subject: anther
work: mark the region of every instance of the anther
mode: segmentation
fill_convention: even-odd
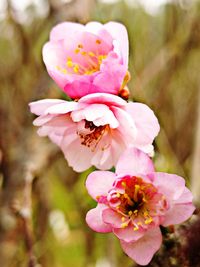
[[[69,68],[73,67],[73,64],[71,60],[68,60],[67,63],[67,65]]]
[[[125,187],[126,187],[126,183],[124,182],[122,182],[122,186]]]
[[[96,42],[96,44],[101,44],[101,40],[97,39]]]
[[[129,211],[128,214],[130,216],[134,213],[131,211]]]
[[[125,222],[121,224],[122,229],[123,228],[126,228],[128,226],[128,222]]]

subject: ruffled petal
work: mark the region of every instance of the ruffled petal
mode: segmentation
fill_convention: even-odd
[[[76,136],[76,140],[75,138],[71,143],[68,136],[66,135],[62,142],[61,147],[62,150],[68,162],[69,166],[70,166],[77,172],[82,172],[86,170],[92,166],[91,162],[94,152],[91,151],[88,147],[81,144],[81,142],[80,138],[76,135],[76,131],[73,136],[72,134],[72,138]]]
[[[135,242],[131,242],[129,243],[122,241],[121,240],[121,245],[124,252],[138,264],[141,265],[147,265],[151,260],[154,254],[157,252],[161,245],[162,241],[162,236],[159,228],[154,228],[147,231],[144,236]]]
[[[116,177],[114,173],[109,171],[93,171],[87,178],[86,183],[86,187],[88,191],[88,192],[93,198],[93,199],[97,200],[97,197],[100,196],[106,196],[108,192],[112,187],[114,180],[115,182],[115,177]]]
[[[157,173],[152,173],[150,176],[152,180],[154,185],[158,188],[159,192],[161,192],[169,201],[173,201],[178,200],[181,195],[183,194],[185,187],[185,180],[181,177],[174,174],[163,173],[161,172],[155,172]]]
[[[133,226],[134,225],[130,225],[124,228],[114,228],[113,231],[114,233],[119,239],[124,241],[127,242],[135,241],[141,238],[145,233],[145,231],[143,230],[134,231]]]
[[[107,224],[105,224],[102,220],[102,211],[105,210],[106,206],[102,204],[98,204],[96,208],[92,209],[87,213],[86,217],[86,221],[89,227],[94,230],[94,231],[103,233],[107,233],[112,231],[111,227]]]
[[[121,215],[115,211],[109,208],[105,209],[102,213],[102,217],[104,222],[108,224],[114,228],[121,228],[122,226],[122,215]]]
[[[116,52],[121,51],[121,55],[123,59],[123,63],[127,68],[128,66],[128,57],[129,51],[128,36],[126,28],[121,24],[116,22],[110,22],[104,25],[105,28],[111,35],[116,42],[117,44],[115,45],[115,41],[114,43],[115,47],[116,45]],[[119,48],[117,47],[118,45],[119,47]]]
[[[175,224],[178,224],[183,222],[187,220],[193,213],[195,209],[194,205],[191,203],[186,203],[184,204],[174,204],[172,208],[171,207],[169,211],[167,211],[164,217],[164,219],[162,223],[163,226],[167,226]]]
[[[145,146],[151,144],[156,136],[157,136],[160,129],[160,127],[157,119],[154,113],[147,105],[140,103],[131,103],[131,102],[127,104],[126,109],[127,111],[131,116],[135,124],[138,131],[138,134],[136,138],[135,143],[139,146]]]
[[[128,148],[121,156],[116,166],[116,172],[118,175],[129,174],[133,175],[140,174],[147,174],[153,172],[154,172],[154,168],[153,163],[149,157],[146,154],[139,150],[134,148]]]
[[[90,94],[83,97],[79,100],[79,103],[83,103],[92,104],[96,103],[103,104],[110,106],[122,107],[126,106],[127,102],[120,97],[113,95],[105,93],[93,93],[95,94]]]
[[[84,31],[84,25],[78,23],[68,22],[64,22],[59,24],[54,27],[53,28],[50,33],[50,40],[52,41],[56,41],[61,40],[66,38],[67,39],[71,36],[75,35],[80,32]]]
[[[66,101],[58,99],[44,99],[42,100],[41,100],[29,103],[30,111],[35,114],[39,116],[40,115],[44,115],[46,110],[46,109],[50,107],[58,104],[65,103]]]

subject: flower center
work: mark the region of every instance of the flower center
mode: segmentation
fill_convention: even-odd
[[[80,56],[79,60],[75,61],[70,57],[67,57],[66,64],[66,68],[62,68],[59,66],[57,66],[57,69],[64,74],[71,73],[69,74],[89,75],[93,74],[95,72],[99,71],[103,60],[106,59],[107,55],[95,53],[91,51],[85,51],[83,45],[81,44],[77,44],[79,45],[75,48],[74,53],[76,55],[80,55]],[[95,43],[98,46],[102,45],[101,44],[101,40],[97,39]]]
[[[93,122],[87,121],[86,119],[85,124],[84,128],[89,131],[84,132],[77,132],[81,140],[81,144],[86,146],[90,148],[91,148],[92,151],[94,151],[105,133],[105,132],[109,130],[109,125],[97,126],[94,125]],[[104,147],[100,148],[103,150],[107,148],[105,145]]]
[[[130,177],[130,176],[119,180],[117,183],[116,188],[111,190],[107,198],[110,207],[120,214],[122,222],[121,227],[123,228],[127,227],[131,222],[134,227],[133,228],[136,232],[141,227],[146,228],[150,224],[154,222],[154,217],[162,214],[163,209],[166,209],[167,204],[165,199],[163,195],[159,193],[157,189],[151,184],[143,181],[142,178],[136,177]]]

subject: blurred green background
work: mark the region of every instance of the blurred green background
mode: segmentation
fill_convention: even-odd
[[[198,203],[200,188],[199,176],[200,170],[200,56],[200,1],[185,0],[169,1],[156,9],[151,7],[157,0],[146,1],[150,6],[144,6],[142,1],[127,0],[117,1],[73,0],[41,0],[5,1],[1,0],[0,7],[0,158],[1,167],[0,174],[0,267],[7,267],[117,267],[125,267],[136,266],[121,250],[118,241],[110,234],[96,234],[89,229],[85,222],[85,213],[95,205],[83,186],[87,173],[79,175],[69,168],[60,150],[46,138],[37,137],[36,130],[32,125],[33,115],[29,113],[28,102],[45,98],[65,98],[65,96],[48,75],[42,60],[41,53],[42,47],[47,40],[51,28],[58,23],[66,20],[85,23],[94,19],[103,23],[113,20],[121,22],[127,27],[130,44],[130,56],[129,67],[132,78],[128,85],[131,92],[131,99],[145,103],[153,109],[158,117],[161,125],[161,131],[155,142],[155,162],[157,170],[176,173],[186,178],[187,185],[192,189]],[[178,266],[171,263],[169,258],[169,265],[162,266]]]

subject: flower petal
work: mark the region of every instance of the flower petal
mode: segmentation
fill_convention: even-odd
[[[85,27],[84,26],[84,25],[78,23],[68,22],[64,22],[55,26],[51,31],[50,36],[50,40],[53,41],[57,41],[62,39],[67,38],[70,36],[76,35],[79,32],[83,31]]]
[[[105,93],[92,93],[94,94],[90,94],[83,97],[79,100],[79,103],[85,103],[90,104],[97,103],[101,103],[110,106],[114,105],[112,106],[122,107],[128,104],[127,103],[127,102],[121,98],[117,96]]]
[[[138,264],[141,265],[147,265],[151,260],[155,252],[156,253],[157,252],[161,245],[162,241],[162,236],[159,228],[154,228],[149,230],[148,230],[144,236],[135,242],[131,242],[127,243],[128,242],[121,241],[121,245],[124,252]]]
[[[51,107],[52,106],[66,102],[66,101],[58,99],[45,99],[41,100],[29,103],[30,111],[35,114],[39,116],[40,115],[44,115],[47,108]]]
[[[191,203],[187,203],[185,204],[177,204],[173,205],[173,207],[165,214],[164,219],[162,224],[163,226],[167,226],[175,224],[178,224],[183,222],[187,220],[193,213],[195,209],[194,205]]]
[[[153,163],[149,157],[146,154],[139,150],[134,148],[128,148],[121,156],[116,166],[116,173],[120,175],[125,174],[130,174],[134,175],[139,174],[147,174],[151,172],[154,172],[154,168]]]
[[[98,232],[104,233],[111,232],[112,230],[110,226],[106,224],[102,221],[102,211],[106,208],[107,208],[106,206],[102,204],[98,204],[96,208],[92,209],[87,213],[86,217],[86,221],[89,227],[95,231]]]
[[[184,191],[185,187],[185,180],[181,177],[174,174],[171,174],[159,172],[155,172],[155,173],[150,174],[150,177],[153,181],[153,183],[164,196],[168,198],[169,201],[173,201],[178,200]]]
[[[157,136],[160,129],[158,121],[154,113],[147,105],[140,103],[131,103],[131,102],[127,104],[126,108],[127,112],[131,115],[135,123],[138,130],[138,134],[136,138],[135,143],[138,145],[143,146],[151,144],[156,136]]]
[[[45,110],[44,114],[65,114],[74,110],[75,110],[78,104],[77,102],[72,102],[74,101],[69,102],[65,101],[62,103],[61,103],[54,105],[50,107]]]
[[[128,36],[126,28],[121,24],[116,22],[108,22],[108,23],[104,25],[105,29],[108,31],[119,46],[121,51],[123,60],[123,64],[127,67],[128,67],[128,52],[129,54]]]
[[[114,180],[115,182],[115,177],[116,177],[114,173],[109,171],[93,171],[87,178],[86,183],[86,187],[88,191],[88,192],[93,198],[93,199],[97,200],[97,196],[101,196],[102,195],[106,196],[108,192],[112,187]]]
[[[114,228],[121,228],[122,226],[122,215],[121,215],[115,211],[109,208],[105,209],[102,213],[102,217],[104,222],[110,225]]]
[[[62,142],[61,147],[62,150],[68,162],[69,166],[70,166],[77,172],[82,172],[86,170],[90,167],[92,166],[91,161],[91,160],[93,156],[93,152],[87,147],[81,144],[81,142],[80,138],[76,135],[76,139],[75,139],[71,142],[70,143],[67,135],[66,135]],[[76,133],[73,133],[75,134],[71,137],[75,136]]]
[[[177,203],[175,204],[182,203],[189,203],[189,202],[191,203],[193,199],[193,196],[191,192],[188,188],[185,187],[183,192],[179,198],[175,201]]]
[[[142,230],[134,231],[133,227],[134,229],[133,225],[130,225],[125,228],[114,228],[113,231],[114,233],[119,239],[124,241],[127,242],[135,241],[141,238],[145,233],[146,232]]]

